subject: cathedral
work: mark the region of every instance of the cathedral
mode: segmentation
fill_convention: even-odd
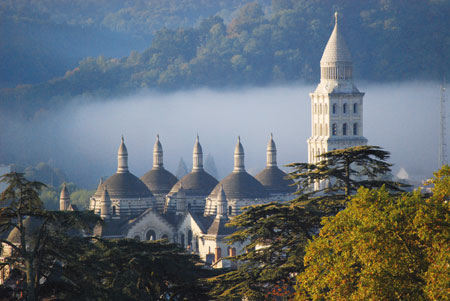
[[[198,254],[206,263],[215,267],[231,266],[231,262],[222,258],[242,253],[244,245],[239,244],[227,245],[224,238],[236,230],[225,226],[229,219],[243,212],[243,207],[292,199],[296,188],[292,180],[287,179],[287,175],[277,167],[277,150],[272,134],[267,145],[267,160],[266,167],[254,177],[246,172],[244,148],[239,136],[234,151],[234,170],[220,182],[203,169],[203,152],[198,135],[194,144],[192,170],[179,180],[163,167],[163,148],[158,135],[154,144],[152,169],[139,178],[131,173],[128,166],[128,153],[123,136],[118,151],[118,163],[116,173],[104,181],[100,180],[95,194],[91,197],[89,209],[100,215],[104,222],[95,227],[94,235],[105,238],[131,238],[139,240],[155,240],[164,239],[179,244],[191,252]],[[340,32],[336,13],[334,28],[320,60],[321,76],[319,84],[314,92],[310,93],[311,107],[312,134],[308,141],[308,163],[316,163],[318,155],[331,150],[367,144],[367,140],[363,135],[363,93],[358,90],[352,80],[353,67],[350,52]],[[64,187],[61,196],[61,210],[73,210]]]
[[[239,137],[236,145],[234,155],[234,170],[220,182],[203,169],[203,152],[198,135],[194,144],[193,153],[193,166],[191,171],[179,180],[172,174],[164,169],[162,145],[158,135],[153,150],[153,167],[140,179],[131,173],[128,166],[128,153],[123,136],[118,151],[118,163],[116,173],[104,181],[100,181],[95,194],[91,197],[89,209],[100,215],[104,222],[95,227],[94,235],[105,238],[131,238],[139,240],[153,240],[164,239],[176,243],[197,254],[207,263],[219,268],[231,262],[222,262],[221,258],[236,255],[243,251],[243,245],[227,245],[223,239],[235,230],[224,226],[230,217],[240,214],[245,206],[288,200],[295,191],[292,180],[287,179],[287,175],[277,167],[276,146],[271,134],[267,148],[267,165],[255,178],[245,171],[244,148]],[[71,206],[64,189],[61,193],[61,210],[66,210]]]

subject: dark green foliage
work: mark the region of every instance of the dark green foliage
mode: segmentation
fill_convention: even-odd
[[[1,264],[0,268],[7,266],[14,268],[15,280],[27,284],[23,287],[14,287],[16,293],[22,292],[28,300],[35,300],[46,297],[61,299],[82,300],[148,300],[169,299],[206,300],[207,286],[200,279],[218,275],[217,271],[206,270],[200,263],[198,256],[190,254],[178,246],[164,241],[144,242],[129,239],[105,240],[86,236],[97,222],[101,222],[98,216],[89,211],[46,211],[39,197],[39,190],[43,187],[43,183],[27,181],[19,172],[4,175],[2,180],[11,185],[2,193],[0,200],[3,206],[0,211],[0,241],[14,250]],[[4,287],[5,293],[11,293]]]
[[[60,247],[64,237],[71,235],[79,235],[80,231],[85,231],[99,219],[92,212],[72,212],[50,211],[45,210],[42,202],[39,198],[39,190],[45,185],[39,182],[26,180],[21,173],[12,172],[2,176],[2,181],[9,185],[2,193],[0,197],[1,206],[0,213],[0,242],[11,248],[11,252],[1,264],[1,268],[10,267],[21,273],[24,285],[24,294],[28,300],[37,300],[42,283],[59,269],[57,262],[63,258]]]
[[[216,272],[204,269],[203,266],[198,265],[200,259],[195,255],[190,255],[177,245],[158,241],[141,242],[130,239],[109,240],[93,239],[95,241],[75,242],[79,249],[73,250],[69,241],[65,244],[68,249],[62,277],[58,286],[67,289],[59,291],[59,297],[64,299],[105,300],[157,300],[161,299],[192,300],[204,300],[206,296],[206,287],[200,285],[198,280],[216,274]]]
[[[397,192],[408,186],[391,180],[390,169],[391,164],[386,162],[389,158],[389,153],[376,146],[358,146],[348,148],[335,150],[324,153],[318,156],[321,160],[315,164],[303,163],[294,163],[287,165],[295,170],[289,176],[294,179],[299,187],[300,198],[310,197],[317,195],[335,195],[339,198],[343,198],[348,197],[356,192],[359,187],[363,186],[367,188],[378,188],[384,185],[389,189]],[[321,182],[321,188],[317,190],[312,190],[313,183]]]
[[[450,45],[450,1],[421,0],[412,2],[375,0],[357,2],[342,0],[337,2],[332,0],[318,1],[314,0],[300,1],[273,1],[272,14],[266,14],[267,8],[257,3],[250,3],[242,6],[229,23],[217,16],[205,19],[194,27],[174,29],[171,25],[156,31],[150,47],[142,52],[133,52],[127,57],[116,59],[101,57],[84,59],[77,67],[58,79],[31,86],[21,86],[14,89],[1,91],[0,98],[5,106],[34,111],[63,103],[69,98],[78,95],[110,95],[125,94],[143,87],[164,90],[171,90],[204,86],[220,88],[229,86],[256,85],[303,80],[317,82],[319,75],[319,61],[333,25],[333,11],[338,10],[340,14],[340,25],[353,56],[355,77],[367,80],[384,81],[418,79],[440,79],[445,76],[450,77],[449,52],[445,51]],[[121,15],[136,14],[143,9],[142,16],[159,5],[153,4],[145,5],[141,3],[131,10],[123,10]],[[128,22],[153,22],[153,18],[140,16]],[[184,7],[194,7],[192,3],[183,2]],[[27,105],[32,98],[33,106]]]
[[[248,207],[246,211],[232,219],[228,225],[238,228],[236,232],[227,238],[232,242],[238,242],[249,243],[246,247],[247,252],[236,257],[240,264],[237,269],[210,279],[213,286],[211,293],[215,298],[239,298],[244,296],[252,300],[292,297],[296,275],[304,270],[303,258],[305,248],[308,242],[320,227],[320,222],[323,217],[332,216],[344,208],[349,194],[353,194],[359,186],[376,187],[383,185],[390,185],[395,192],[399,189],[398,184],[385,179],[379,179],[390,171],[390,164],[384,161],[389,158],[389,153],[376,146],[359,146],[340,150],[331,151],[320,156],[324,159],[316,165],[304,163],[296,163],[288,165],[295,169],[289,175],[296,183],[299,189],[297,199],[282,203],[272,203]],[[330,180],[333,184],[319,191],[311,191],[311,183],[317,180]],[[354,179],[359,174],[366,175],[364,179],[360,180]]]
[[[297,273],[303,269],[304,248],[312,233],[312,228],[319,225],[321,213],[316,211],[312,206],[304,206],[292,201],[285,203],[271,203],[263,205],[250,207],[242,214],[232,219],[228,225],[236,227],[237,231],[228,238],[230,242],[250,243],[246,246],[246,253],[239,255],[234,259],[239,260],[238,269],[208,280],[214,285],[211,294],[219,299],[230,299],[244,296],[252,300],[261,300],[272,295],[273,289],[286,283],[291,286],[295,283],[295,278],[293,273]]]

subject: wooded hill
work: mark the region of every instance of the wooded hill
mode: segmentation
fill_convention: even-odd
[[[334,24],[333,12],[339,10],[341,27],[353,56],[356,79],[369,81],[438,80],[450,76],[450,1],[439,0],[397,1],[374,0],[364,1],[273,0],[269,7],[263,2],[246,4],[233,14],[234,18],[228,23],[217,15],[204,19],[195,27],[163,28],[154,33],[150,46],[142,52],[134,51],[128,56],[120,58],[102,56],[85,58],[73,69],[66,72],[64,76],[37,84],[19,86],[13,89],[3,89],[0,96],[4,108],[25,110],[32,114],[37,109],[44,109],[66,103],[71,98],[78,95],[88,95],[115,96],[146,88],[168,91],[200,87],[220,88],[247,85],[265,85],[298,81],[317,82],[319,78],[319,61]],[[147,10],[138,10],[139,6],[126,10],[131,24],[137,22],[144,26],[147,17],[139,19],[136,14],[142,14],[155,8],[163,16],[171,15],[172,11],[152,6],[151,1],[146,3]],[[146,32],[138,29],[140,25],[127,25],[120,18],[112,23],[123,24],[125,32]],[[171,1],[180,5],[176,10],[184,8],[188,11],[195,6],[188,1]],[[198,23],[192,14],[187,13],[193,25]],[[100,18],[94,24],[105,24],[106,17]],[[222,3],[218,0],[215,14],[219,13]],[[230,7],[237,6],[234,0]],[[67,15],[61,19],[71,19]]]

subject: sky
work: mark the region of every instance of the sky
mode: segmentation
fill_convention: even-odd
[[[175,173],[181,156],[190,169],[192,165],[192,152],[196,136],[199,135],[205,158],[209,153],[213,156],[221,179],[230,173],[233,167],[233,152],[239,135],[244,148],[246,168],[252,175],[265,168],[266,148],[270,133],[273,133],[278,152],[278,166],[294,162],[307,162],[307,140],[311,133],[310,104],[309,94],[316,86],[298,83],[294,85],[257,88],[244,88],[222,91],[204,89],[162,94],[143,90],[132,96],[114,99],[76,99],[67,106],[58,110],[47,112],[31,121],[24,121],[10,115],[6,130],[2,133],[5,151],[14,153],[18,161],[31,163],[52,161],[55,166],[63,170],[72,181],[84,187],[93,188],[100,178],[113,174],[117,167],[117,151],[123,134],[128,150],[130,171],[140,177],[152,167],[152,153],[156,135],[159,133],[164,152],[164,162],[166,169]],[[437,168],[439,135],[439,84],[430,82],[411,82],[384,84],[356,83],[359,89],[365,93],[363,108],[364,120],[364,135],[371,145],[378,145],[391,153],[394,174],[403,168],[413,180],[428,179]]]

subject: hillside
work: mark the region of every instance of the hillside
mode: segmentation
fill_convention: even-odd
[[[450,1],[426,0],[409,2],[397,1],[373,0],[355,3],[354,1],[274,0],[270,9],[255,3],[247,4],[234,13],[235,17],[228,23],[218,16],[203,19],[198,26],[174,29],[164,28],[155,32],[150,47],[141,52],[135,51],[126,57],[118,58],[103,56],[84,58],[77,67],[66,72],[64,76],[33,85],[23,85],[13,89],[4,89],[0,95],[4,108],[24,110],[31,114],[38,109],[44,109],[64,103],[76,95],[118,95],[144,88],[156,89],[166,91],[207,86],[217,88],[245,85],[265,85],[298,81],[317,82],[319,75],[319,60],[334,23],[333,12],[339,10],[341,27],[353,56],[356,79],[371,81],[398,81],[416,79],[439,80],[450,75]]]

